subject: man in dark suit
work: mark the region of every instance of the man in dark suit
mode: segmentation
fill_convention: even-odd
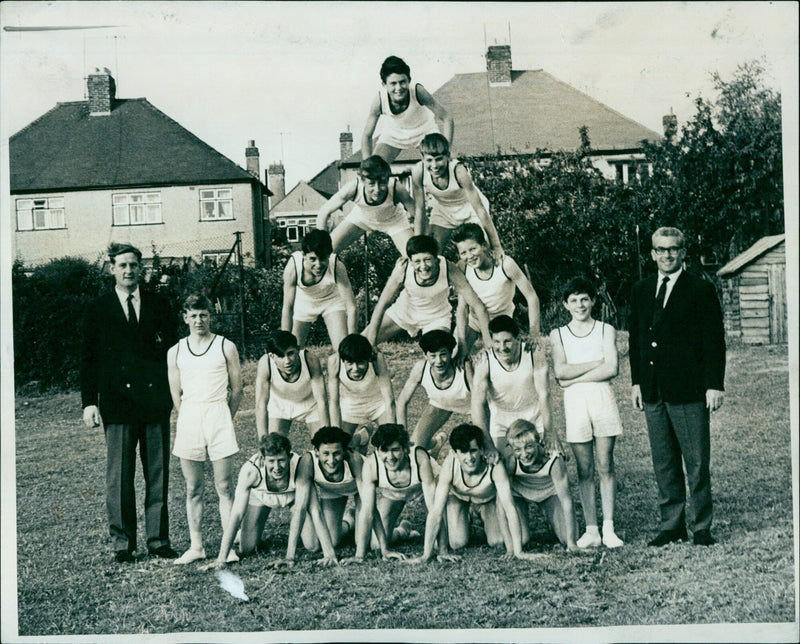
[[[114,290],[99,297],[88,307],[84,321],[81,372],[83,419],[88,428],[104,425],[107,450],[106,490],[108,515],[116,562],[133,562],[137,536],[136,505],[134,485],[136,450],[138,443],[146,489],[145,510],[147,545],[150,554],[164,558],[175,558],[178,554],[170,547],[167,510],[171,399],[167,375],[166,351],[178,340],[175,318],[164,298],[139,290],[139,279],[142,271],[141,252],[129,244],[113,243],[109,248],[110,269],[116,283]]]
[[[686,493],[683,462],[686,468],[694,512],[692,528],[694,544],[711,546],[715,541],[711,535],[712,505],[710,478],[710,413],[722,406],[725,368],[725,343],[721,309],[714,287],[711,283],[682,269],[685,252],[683,232],[675,228],[661,227],[653,234],[651,254],[659,273],[637,283],[633,289],[629,327],[633,406],[645,412],[655,474],[658,486],[661,517],[660,533],[647,545],[658,546],[687,539],[685,511]]]

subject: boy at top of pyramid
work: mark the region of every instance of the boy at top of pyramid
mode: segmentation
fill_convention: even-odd
[[[390,163],[398,156],[401,150],[416,148],[426,134],[439,131],[435,119],[442,120],[445,138],[452,144],[454,125],[452,117],[421,84],[411,82],[410,67],[398,56],[390,56],[384,60],[380,70],[382,85],[377,96],[372,102],[362,136],[362,160],[375,153]],[[373,135],[380,120],[380,129],[376,144],[373,148]]]

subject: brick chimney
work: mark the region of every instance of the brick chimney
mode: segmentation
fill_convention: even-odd
[[[341,132],[339,137],[340,145],[340,160],[344,161],[353,154],[353,134],[349,130],[349,126],[347,132]]]
[[[246,168],[248,172],[256,178],[260,178],[260,162],[259,151],[255,144],[255,140],[249,140],[245,151],[246,163]]]
[[[268,166],[269,185],[269,190],[274,194],[271,198],[271,204],[276,204],[282,200],[285,196],[285,170],[282,162],[272,164]]]
[[[116,89],[115,82],[109,70],[104,67],[102,71],[98,68],[95,68],[95,72],[88,76],[87,83],[90,116],[101,116],[110,114],[114,104]]]
[[[506,86],[511,84],[511,72],[512,68],[511,51],[510,45],[494,45],[488,47],[487,58],[487,69],[490,86]]]
[[[662,125],[665,138],[669,140],[677,133],[677,129],[678,125],[677,116],[673,114],[672,108],[670,108],[670,114],[662,116]]]

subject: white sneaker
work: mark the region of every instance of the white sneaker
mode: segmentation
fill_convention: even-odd
[[[179,565],[183,565],[188,564],[195,561],[201,560],[206,558],[206,553],[204,548],[197,550],[191,548],[185,552],[178,558],[174,560],[174,564]]]
[[[236,552],[232,549],[231,549],[228,554],[226,561],[227,563],[231,563],[240,561],[240,559]]]
[[[609,532],[603,531],[602,542],[607,548],[617,548],[623,546],[624,542],[612,531]]]
[[[586,532],[577,540],[576,544],[579,548],[584,549],[598,547],[601,545],[602,541],[600,536],[598,533],[597,535]]]

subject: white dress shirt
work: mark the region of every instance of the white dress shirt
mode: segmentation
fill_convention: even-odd
[[[664,301],[664,306],[665,308],[676,281],[684,269],[681,267],[676,271],[668,275],[658,271],[658,278],[656,286],[656,296],[665,276],[670,278],[666,285],[666,291]]]
[[[128,314],[128,309],[127,302],[129,294],[128,292],[115,286],[115,291],[122,307],[122,308],[127,320]],[[133,293],[132,303],[137,316],[137,320],[141,320],[141,299],[138,285],[136,289]]]

